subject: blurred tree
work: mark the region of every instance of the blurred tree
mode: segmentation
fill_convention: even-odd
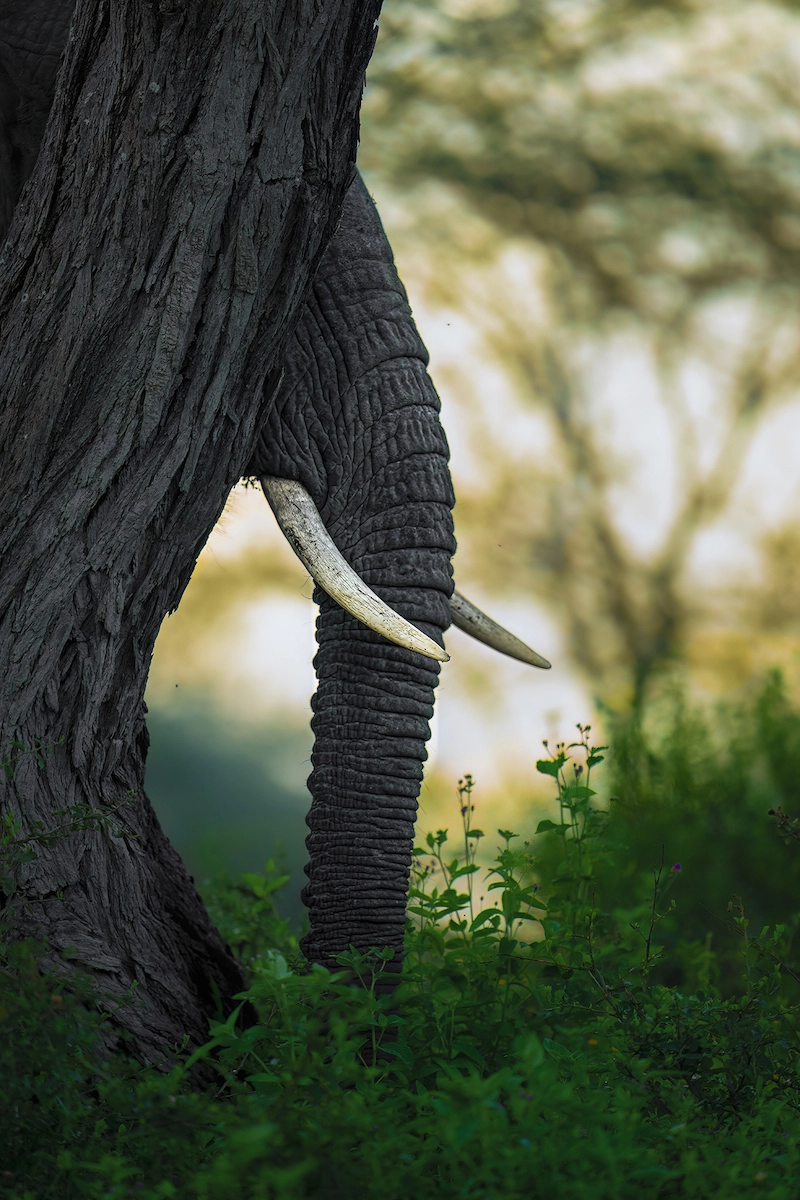
[[[537,438],[535,447],[517,437],[521,425],[500,396],[487,403],[466,371],[455,372],[461,394],[473,393],[472,424],[478,472],[460,492],[458,524],[469,533],[470,555],[458,570],[555,604],[567,626],[573,657],[605,699],[641,701],[654,668],[678,656],[731,592],[726,580],[697,570],[702,536],[726,526],[741,543],[760,549],[766,529],[746,488],[754,445],[778,407],[796,403],[800,370],[800,3],[690,0],[396,0],[385,8],[363,114],[362,165],[377,191],[407,278],[421,284],[429,301],[462,313],[480,336],[480,351],[500,363]],[[611,394],[625,358],[637,368],[622,409]],[[768,559],[774,568],[788,543],[773,512]]]

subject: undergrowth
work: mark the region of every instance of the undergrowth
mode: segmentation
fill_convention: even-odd
[[[719,919],[738,944],[737,973],[725,959],[725,988],[709,937],[681,940],[678,932],[687,866],[660,847],[646,874],[630,870],[630,801],[599,805],[592,782],[607,748],[592,744],[590,727],[580,727],[577,741],[548,750],[536,770],[553,781],[555,809],[526,842],[512,830],[499,830],[492,865],[480,868],[476,850],[493,836],[476,827],[473,780],[460,781],[458,832],[430,831],[414,853],[405,962],[399,987],[387,997],[373,986],[387,963],[381,955],[344,954],[337,973],[308,967],[273,902],[283,879],[273,871],[218,884],[207,897],[214,919],[247,968],[257,1023],[242,1030],[235,1017],[211,1027],[209,1043],[166,1075],[102,1053],[104,1019],[94,1007],[90,984],[65,986],[36,966],[42,947],[4,943],[0,976],[0,1196],[12,1200],[114,1196],[185,1197],[191,1200],[336,1200],[340,1197],[549,1198],[796,1196],[800,1185],[800,1021],[791,938],[797,919],[753,929],[745,900],[735,894]],[[774,856],[800,853],[793,815],[776,806],[760,818],[771,833]],[[190,1088],[192,1067],[201,1057],[215,1065],[219,1084],[205,1093]],[[7,825],[4,846],[12,861],[22,853],[14,828]],[[628,744],[627,781],[635,791]],[[630,890],[620,903],[620,878]]]

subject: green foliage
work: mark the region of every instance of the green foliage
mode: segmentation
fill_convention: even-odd
[[[243,873],[234,880],[224,875],[210,882],[203,890],[204,901],[214,923],[235,954],[244,964],[251,965],[256,962],[262,947],[279,948],[296,964],[301,957],[297,938],[291,930],[291,922],[279,914],[275,903],[277,895],[287,884],[290,876],[271,860],[267,861],[264,873]]]
[[[797,394],[800,236],[798,197],[800,76],[794,58],[800,26],[797,0],[395,0],[385,7],[365,96],[360,164],[376,191],[413,297],[470,329],[467,354],[453,344],[449,386],[481,475],[476,490],[474,465],[460,486],[458,524],[470,572],[492,592],[546,601],[563,632],[565,652],[599,697],[641,705],[652,673],[687,656],[703,658],[723,604],[744,632],[797,634],[798,520],[791,504],[766,521],[755,493],[773,490],[744,471],[754,437],[772,437],[768,415]],[[762,561],[765,569],[721,584],[718,571],[694,569],[707,553],[699,534],[724,527]],[[479,362],[501,372],[516,414],[487,398]],[[752,521],[741,520],[742,496],[752,494]],[[528,449],[516,433],[524,426],[531,432]]]
[[[746,283],[768,289],[795,288],[800,235],[796,212],[797,139],[786,131],[797,103],[797,82],[787,52],[798,31],[797,5],[730,0],[723,6],[682,0],[614,0],[602,4],[545,0],[403,0],[387,7],[365,97],[366,167],[402,188],[434,179],[453,188],[506,235],[532,237],[555,248],[574,271],[572,302],[587,313],[614,303],[649,320],[670,322],[687,306],[721,287]]]
[[[754,929],[781,923],[784,927],[783,953],[786,957],[797,923],[793,914],[800,888],[800,859],[790,832],[782,829],[792,845],[779,845],[768,811],[798,813],[798,779],[800,775],[800,717],[789,701],[781,674],[774,672],[751,701],[721,705],[711,713],[692,709],[680,692],[666,694],[657,713],[644,722],[635,717],[617,720],[606,786],[614,800],[608,815],[609,837],[623,849],[605,866],[598,866],[598,888],[608,911],[623,910],[642,891],[663,850],[667,863],[681,862],[680,911],[665,918],[660,933],[668,955],[655,974],[660,981],[692,990],[714,981],[724,995],[734,995],[741,983],[740,935],[727,908],[733,894],[739,895]],[[790,977],[784,976],[784,994],[797,999],[800,995]]]
[[[633,802],[670,803],[673,823],[681,827],[693,805],[709,732],[679,708],[659,744],[623,729],[613,741],[607,772],[630,791],[608,813],[598,804],[596,774],[607,754],[580,725],[578,741],[548,750],[536,767],[554,786],[556,806],[528,844],[510,830],[499,830],[495,859],[486,871],[475,859],[486,833],[475,826],[474,782],[468,775],[459,784],[460,829],[429,832],[414,855],[406,959],[397,988],[379,987],[390,954],[344,954],[337,972],[307,967],[273,901],[283,879],[274,870],[219,884],[208,898],[215,920],[247,965],[255,1023],[243,1029],[235,1016],[211,1026],[209,1043],[168,1073],[134,1065],[121,1053],[107,1054],[110,1026],[97,1010],[89,983],[62,984],[42,966],[42,947],[4,944],[0,976],[1,1196],[6,1200],[113,1196],[184,1197],[199,1200],[298,1200],[377,1195],[393,1200],[417,1194],[451,1198],[703,1196],[795,1196],[800,1178],[800,1014],[782,979],[795,970],[787,939],[792,917],[755,935],[738,897],[725,918],[738,939],[738,972],[723,995],[712,982],[721,967],[713,944],[691,953],[679,935],[691,886],[690,857],[656,856],[644,877],[622,839],[647,821]],[[800,727],[775,679],[756,706],[783,733],[761,747],[785,748],[773,779],[756,770],[753,795],[781,802],[791,812],[793,739]],[[791,814],[770,826],[764,805],[750,823],[761,822],[776,854],[796,850]],[[191,1090],[191,1067],[202,1058],[216,1067],[220,1084],[208,1093]],[[717,729],[717,766],[739,755]]]

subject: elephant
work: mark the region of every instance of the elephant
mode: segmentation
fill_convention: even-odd
[[[285,350],[282,377],[251,454],[247,475],[258,479],[284,533],[315,582],[318,687],[312,702],[315,743],[311,762],[307,881],[303,894],[311,923],[302,947],[309,960],[330,966],[346,948],[393,950],[392,971],[400,968],[416,809],[440,663],[447,660],[443,637],[451,623],[504,653],[541,668],[550,664],[454,591],[451,562],[456,548],[452,517],[454,499],[438,396],[427,370],[429,356],[417,330],[377,210],[360,175],[354,170],[341,218]],[[22,0],[2,0],[0,7],[0,243],[5,237],[23,186],[31,179],[55,90],[59,60],[68,35],[73,0],[34,5]]]

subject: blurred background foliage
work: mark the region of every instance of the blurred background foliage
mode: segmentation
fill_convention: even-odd
[[[547,676],[499,660],[454,633],[439,698],[434,760],[422,793],[423,824],[447,823],[456,776],[472,769],[495,824],[529,824],[547,801],[530,781],[539,738],[560,735],[591,714],[623,739],[649,728],[650,749],[637,758],[640,782],[669,730],[689,728],[680,706],[721,697],[753,715],[770,664],[783,667],[787,713],[799,698],[800,400],[800,4],[734,0],[387,0],[365,96],[360,166],[377,201],[431,359],[453,453],[460,586],[555,662]],[[237,847],[231,811],[257,822],[251,768],[258,759],[266,810],[305,811],[313,612],[303,571],[276,537],[263,499],[238,491],[181,604],[159,639],[149,695],[154,739],[149,782],[159,812],[184,789],[177,843],[196,871],[207,868],[193,846],[214,844],[253,868],[275,851],[272,836],[241,825]],[[748,796],[727,855],[720,850],[720,892],[744,887],[748,824],[763,807],[752,754],[732,784],[725,750],[710,751],[706,726],[694,716],[699,749],[672,738],[696,779],[681,795],[702,814],[685,821],[658,800],[665,790],[628,782],[649,815],[647,855],[668,829],[689,828],[701,856],[731,823],[703,824],[700,780],[726,778],[720,812]],[[204,715],[202,754],[219,753],[220,803],[194,801],[187,781],[202,757],[209,782],[218,768],[198,752],[197,711]],[[726,717],[732,746],[744,744]],[[231,721],[240,740],[222,742]]]
[[[530,0],[428,0],[389,4],[367,94],[363,164],[376,187],[398,191],[409,221],[402,240],[415,251],[411,275],[434,303],[466,311],[488,355],[506,372],[517,408],[541,421],[543,435],[525,455],[503,453],[506,416],[485,393],[475,399],[481,464],[479,493],[459,480],[459,529],[468,531],[469,571],[557,605],[568,634],[568,652],[602,698],[640,704],[654,669],[687,654],[700,629],[710,624],[796,635],[797,606],[786,602],[784,567],[797,561],[796,468],[789,503],[780,515],[753,511],[750,453],[779,407],[796,408],[800,342],[800,6],[757,3],[537,2]],[[746,564],[748,579],[703,570],[702,535],[742,540],[735,557]],[[514,546],[514,571],[496,546]],[[466,371],[458,392],[472,391]]]

